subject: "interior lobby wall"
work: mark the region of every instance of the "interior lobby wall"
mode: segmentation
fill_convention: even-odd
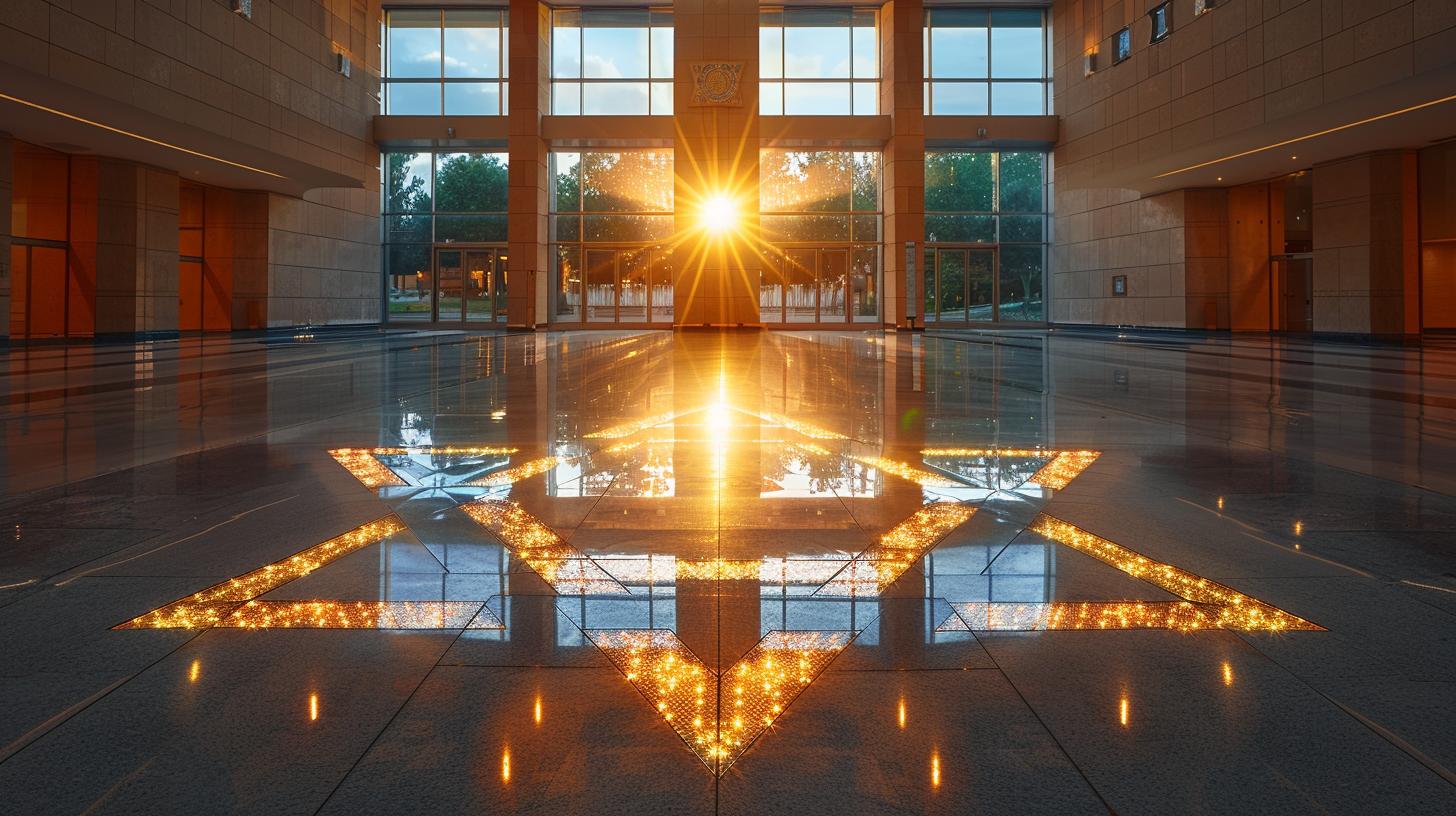
[[[0,131],[0,345],[7,344],[10,335],[11,281],[12,270],[11,255],[11,214],[13,187],[12,139],[6,134]]]
[[[1429,329],[1456,329],[1456,141],[1449,141],[1425,149],[1419,154],[1420,174],[1422,308],[1423,326]]]

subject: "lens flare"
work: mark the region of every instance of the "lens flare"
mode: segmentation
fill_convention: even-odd
[[[706,232],[716,235],[722,235],[733,231],[738,224],[740,215],[738,204],[726,195],[716,194],[708,197],[703,201],[699,214],[700,225]]]

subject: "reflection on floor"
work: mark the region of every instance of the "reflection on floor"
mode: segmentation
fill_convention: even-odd
[[[1354,366],[1397,367],[1409,351],[1310,346],[1282,350],[1277,377],[1251,377],[1256,341],[1186,343],[1047,335],[681,334],[639,333],[359,339],[279,348],[176,348],[157,397],[120,391],[97,360],[96,430],[124,399],[134,405],[132,462],[19,442],[3,473],[15,493],[23,464],[60,482],[0,505],[18,552],[0,571],[0,632],[18,647],[3,686],[17,702],[0,717],[0,794],[27,813],[197,810],[236,811],[408,812],[418,810],[996,812],[1443,811],[1456,801],[1456,744],[1449,731],[1456,664],[1446,651],[1456,602],[1444,532],[1456,526],[1456,502],[1434,484],[1451,474],[1415,474],[1300,429],[1320,399],[1348,414],[1408,412],[1343,380]],[[12,366],[12,417],[30,423],[81,396],[23,398],[48,375]],[[1409,393],[1435,439],[1442,397],[1414,378]],[[1300,367],[1298,355],[1343,356],[1344,369]],[[187,351],[197,351],[197,401],[187,394]],[[48,354],[29,351],[15,360],[38,369]],[[1452,361],[1429,351],[1427,375]]]

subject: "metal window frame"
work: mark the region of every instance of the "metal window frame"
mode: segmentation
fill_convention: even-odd
[[[672,33],[675,52],[676,46],[676,22],[672,6],[639,6],[586,7],[578,6],[551,7],[550,20],[551,35],[548,44],[548,82],[550,86],[549,107],[551,115],[572,116],[624,115],[637,116],[672,116],[675,111],[658,112],[653,110],[653,85],[665,83],[671,86],[675,78],[671,72],[666,77],[653,75],[653,41],[652,32],[654,28],[664,28]],[[584,33],[588,26],[578,24],[577,29],[578,77],[558,77],[555,72],[554,54],[557,27],[557,14],[573,12],[584,16],[589,11],[613,11],[617,10],[643,10],[648,12],[647,39],[647,75],[643,77],[586,78],[584,69],[585,55]],[[613,85],[644,84],[648,86],[647,100],[648,108],[646,113],[584,114],[584,100],[587,87],[591,85]],[[577,89],[577,109],[575,113],[556,113],[557,87],[573,83]],[[655,26],[652,21],[655,14],[667,14],[673,21],[671,25]]]
[[[842,85],[849,88],[850,111],[843,114],[792,114],[796,115],[836,115],[867,116],[880,115],[879,93],[877,92],[874,111],[863,112],[855,110],[855,84],[860,83],[881,83],[883,79],[883,67],[878,48],[882,33],[880,7],[872,6],[849,5],[845,6],[786,6],[766,7],[760,8],[760,21],[763,13],[784,12],[799,9],[848,9],[850,13],[850,24],[847,28],[850,42],[849,59],[850,76],[834,78],[801,78],[784,76],[782,68],[786,63],[787,51],[783,33],[786,28],[781,19],[778,26],[764,26],[761,21],[757,29],[776,28],[780,31],[779,44],[781,75],[775,78],[759,78],[761,101],[763,87],[773,85],[779,86],[779,105],[777,111],[764,112],[760,101],[759,115],[783,116],[788,115],[784,111],[784,89],[787,84],[811,84]],[[875,68],[873,77],[855,77],[854,15],[861,12],[872,14],[874,18]]]
[[[381,111],[389,111],[389,95],[394,86],[438,84],[437,114],[407,114],[410,115],[469,115],[504,116],[507,110],[509,8],[493,6],[425,8],[407,6],[385,8],[381,41],[381,74],[380,79]],[[446,77],[445,72],[445,13],[452,11],[470,11],[493,12],[497,14],[498,74],[494,77]],[[389,77],[391,31],[390,18],[393,13],[402,11],[423,12],[437,12],[439,20],[439,75],[435,77]],[[451,84],[481,84],[496,83],[498,91],[497,109],[495,113],[475,114],[451,114],[445,110],[445,87]]]
[[[1041,113],[1032,115],[1050,115],[1052,103],[1051,34],[1050,21],[1046,9],[1035,9],[1041,12],[1042,64],[1040,78],[1013,77],[996,77],[993,67],[994,50],[993,46],[994,12],[1000,10],[1024,11],[1029,9],[988,8],[986,50],[987,75],[983,77],[936,77],[933,73],[933,37],[932,8],[925,9],[922,25],[923,51],[924,115],[1025,115],[1021,114],[997,114],[994,104],[994,86],[998,84],[1040,84],[1042,88]],[[934,86],[938,84],[946,85],[961,84],[986,86],[986,114],[934,114]]]

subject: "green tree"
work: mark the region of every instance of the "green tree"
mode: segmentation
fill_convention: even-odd
[[[507,210],[508,172],[505,157],[499,154],[481,153],[463,153],[442,156],[436,169],[435,200],[437,212],[483,212],[502,213]]]

